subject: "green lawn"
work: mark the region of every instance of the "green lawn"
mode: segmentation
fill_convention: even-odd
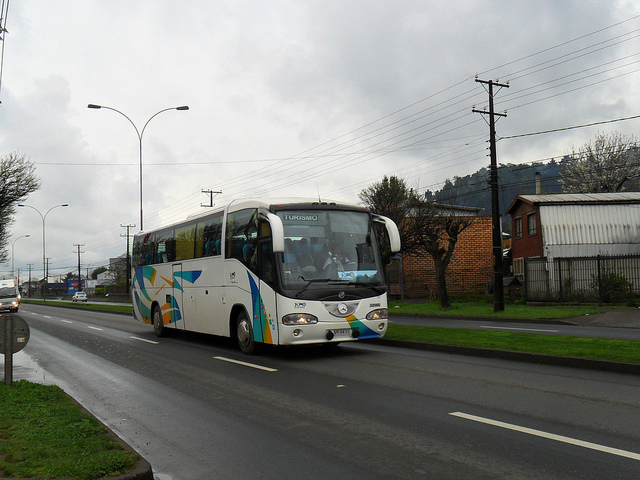
[[[91,416],[82,410],[58,386],[47,386],[20,380],[10,386],[0,384],[0,476],[15,478],[61,478],[92,479],[121,474],[133,469],[138,458],[137,453],[124,450],[122,446],[108,437],[106,428]]]
[[[389,314],[419,314],[431,316],[474,317],[499,318],[528,319],[554,319],[567,318],[589,314],[602,313],[606,309],[596,306],[569,306],[557,305],[541,306],[519,305],[506,305],[504,311],[495,313],[491,302],[481,300],[475,301],[462,300],[452,301],[452,308],[442,310],[438,300],[431,300],[426,302],[406,302],[390,301],[389,306]]]
[[[553,336],[524,333],[498,332],[489,330],[479,330],[431,327],[389,324],[385,338],[421,342],[522,352],[623,362],[640,363],[640,341],[561,336]]]
[[[54,301],[44,302],[41,300],[32,300],[23,298],[20,303],[31,304],[45,304],[51,306],[66,307],[71,308],[92,310],[96,310],[119,313],[132,313],[132,306],[117,305],[113,305],[107,302],[99,304],[92,304],[80,302],[64,301]]]

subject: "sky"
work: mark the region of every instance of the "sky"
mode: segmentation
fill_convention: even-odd
[[[201,191],[216,191],[216,207],[238,198],[295,196],[359,204],[358,192],[393,174],[421,191],[440,189],[446,180],[469,174],[489,165],[487,116],[471,111],[488,109],[488,91],[477,79],[509,84],[494,90],[495,111],[507,114],[497,122],[499,164],[527,164],[561,157],[604,133],[616,132],[637,139],[640,119],[618,120],[640,115],[640,3],[632,0],[466,0],[446,2],[427,0],[193,0],[186,2],[158,0],[12,0],[7,10],[0,101],[0,157],[15,152],[33,161],[43,185],[24,202],[46,215],[46,251],[51,279],[77,269],[79,244],[83,274],[126,252],[125,225],[140,226],[139,129],[142,133],[144,230],[166,225],[205,211],[211,197]],[[19,207],[11,228],[15,268],[25,280],[29,263],[34,276],[42,276],[42,217],[33,209]],[[87,104],[99,104],[120,111],[89,109]],[[11,272],[11,263],[0,266],[0,273]],[[540,131],[581,127],[538,135]],[[187,104],[186,112],[171,108]]]

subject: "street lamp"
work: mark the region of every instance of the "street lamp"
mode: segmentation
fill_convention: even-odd
[[[11,273],[12,279],[15,275],[14,264],[14,246],[18,239],[30,237],[29,233],[24,235],[20,236],[13,240],[12,243],[12,255],[11,253],[12,263]]]
[[[46,294],[48,283],[46,264],[45,234],[45,221],[48,214],[54,209],[58,207],[68,207],[68,204],[59,204],[52,207],[43,215],[38,209],[32,206],[23,204],[18,204],[18,207],[25,207],[30,208],[34,210],[41,216],[42,220],[42,240],[43,262],[43,269],[44,285],[43,296],[46,300]]]
[[[180,111],[189,110],[188,106],[169,107],[161,110],[152,115],[143,126],[142,130],[139,130],[133,121],[124,113],[114,108],[95,104],[88,104],[88,108],[93,109],[106,109],[111,110],[120,114],[126,118],[131,123],[135,130],[139,141],[139,161],[140,205],[140,230],[143,230],[143,171],[142,140],[144,132],[147,126],[152,119],[161,113],[170,110],[178,110]]]

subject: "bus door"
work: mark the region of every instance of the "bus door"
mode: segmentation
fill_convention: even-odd
[[[176,328],[186,329],[186,325],[184,321],[184,304],[183,300],[184,296],[183,287],[184,282],[182,272],[182,264],[172,264],[173,277],[172,275],[173,284],[170,309],[171,315],[171,323],[174,323]],[[182,324],[176,323],[182,320]]]
[[[254,332],[254,336],[257,340],[261,340],[265,343],[277,345],[278,343],[277,313],[276,308],[277,303],[276,299],[275,284],[274,259],[272,248],[271,230],[268,222],[261,220],[259,223],[259,235],[257,245],[258,252],[257,259],[258,260],[256,273],[259,278],[260,306],[262,311],[259,317],[262,333]],[[258,327],[257,319],[254,319],[254,330]]]

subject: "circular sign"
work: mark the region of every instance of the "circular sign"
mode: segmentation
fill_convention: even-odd
[[[10,340],[12,348],[11,350],[14,355],[25,347],[28,342],[30,335],[30,330],[28,325],[20,316],[9,314],[0,315],[0,354],[6,354],[6,346]],[[10,322],[10,330],[8,333],[7,328]],[[7,340],[7,332],[9,337]]]

